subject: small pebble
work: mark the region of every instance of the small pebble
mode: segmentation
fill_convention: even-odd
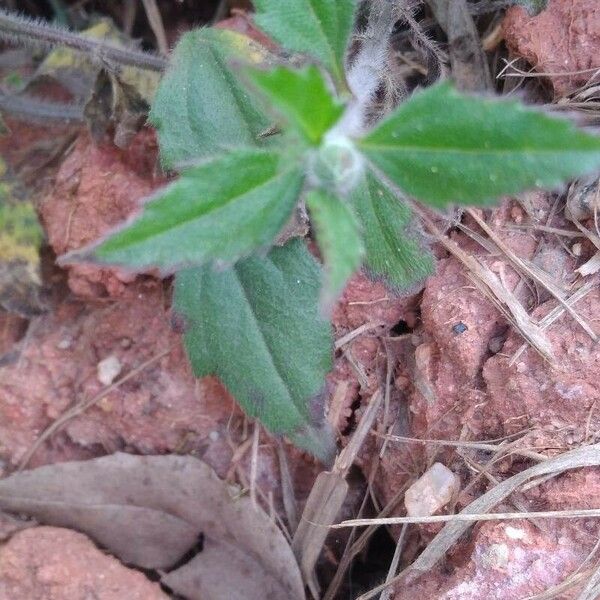
[[[468,326],[462,322],[459,322],[452,327],[452,329],[455,335],[458,335],[463,333],[468,330]]]
[[[502,335],[491,338],[488,344],[488,350],[493,354],[497,354],[502,348],[506,340],[506,335]]]
[[[72,340],[69,338],[64,338],[58,342],[57,347],[58,349],[62,350],[66,350],[70,348],[72,344]]]
[[[99,382],[105,386],[111,385],[121,372],[122,368],[122,365],[118,357],[114,355],[111,355],[104,359],[97,364],[97,378]]]
[[[437,512],[450,501],[458,490],[460,485],[459,478],[449,469],[441,463],[434,463],[419,479],[408,488],[405,494],[405,505],[408,516],[413,517],[431,516]]]

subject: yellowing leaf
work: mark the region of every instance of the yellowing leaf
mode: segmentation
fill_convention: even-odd
[[[42,312],[44,307],[39,294],[41,288],[39,250],[43,235],[34,207],[23,195],[17,184],[6,173],[6,167],[2,161],[0,167],[1,176],[0,181],[0,305],[7,310],[29,317]]]

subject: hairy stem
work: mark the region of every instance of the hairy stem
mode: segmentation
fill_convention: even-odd
[[[388,62],[388,55],[390,40],[394,24],[394,5],[392,0],[374,0],[371,4],[368,22],[364,31],[359,33],[360,48],[347,70],[347,82],[354,97],[336,128],[338,132],[346,136],[353,137],[361,134],[366,124],[366,116],[372,101],[385,74]]]
[[[114,64],[156,71],[163,71],[167,64],[166,59],[149,53],[129,48],[118,46],[105,40],[98,40],[82,36],[67,29],[39,20],[32,19],[0,9],[0,40],[29,47],[51,49],[57,46],[65,46],[75,51],[85,54],[92,62],[103,65]]]

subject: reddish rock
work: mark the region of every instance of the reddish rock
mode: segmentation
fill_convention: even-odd
[[[327,379],[332,398],[329,413],[330,421],[337,430],[346,434],[351,433],[353,420],[358,422],[368,400],[381,384],[387,363],[386,347],[381,343],[381,337],[389,335],[391,330],[399,324],[408,331],[417,325],[419,293],[400,296],[389,290],[380,282],[373,281],[362,273],[357,273],[349,281],[341,297],[333,310],[332,320],[337,340],[365,325],[364,330],[341,348],[334,364],[334,369]]]
[[[566,446],[596,439],[600,436],[600,412],[593,410],[600,399],[600,354],[597,345],[570,315],[564,315],[546,331],[554,352],[554,362],[551,366],[529,346],[512,365],[512,358],[523,342],[522,338],[511,332],[502,352],[489,360],[484,367],[483,374],[488,392],[488,402],[485,409],[490,424],[496,419],[495,430],[507,434],[526,428],[535,429],[537,444],[546,443],[549,447]],[[594,330],[600,336],[600,324],[596,318],[600,309],[600,288],[596,288],[576,304],[575,308]],[[556,306],[557,302],[553,300],[536,309],[534,315],[540,318]]]
[[[6,472],[15,467],[41,433],[68,409],[79,402],[99,398],[95,404],[69,422],[36,452],[29,466],[71,460],[80,460],[121,450],[144,454],[171,453],[191,454],[207,462],[219,475],[248,484],[251,467],[251,447],[248,437],[253,432],[241,411],[216,378],[197,379],[193,376],[178,334],[171,330],[162,284],[154,280],[132,284],[126,295],[115,302],[96,305],[65,301],[52,313],[39,318],[27,337],[0,367],[0,464],[6,463]],[[277,509],[282,507],[281,478],[273,440],[263,432],[258,463],[258,483],[266,499],[272,493]],[[302,500],[308,493],[321,466],[306,454],[289,448],[289,461],[297,499]],[[108,357],[116,357],[121,369],[113,388],[100,398],[105,388],[98,378],[98,365]],[[168,353],[125,382],[120,385],[117,380],[164,351]]]
[[[538,72],[551,74],[548,78],[557,96],[561,97],[571,93],[591,79],[595,69],[600,68],[600,7],[597,0],[550,0],[547,9],[532,18],[523,7],[513,7],[508,9],[503,24],[504,39],[513,54],[524,57]],[[555,74],[569,73],[563,77]]]
[[[564,315],[545,331],[555,353],[555,365],[547,363],[529,346],[514,366],[510,364],[511,356],[525,342],[488,299],[475,287],[464,266],[454,256],[438,261],[436,273],[427,280],[421,304],[422,325],[396,346],[395,388],[390,409],[395,434],[410,437],[458,441],[493,439],[528,428],[532,431],[522,441],[523,446],[542,448],[567,448],[572,444],[597,440],[600,430],[600,414],[593,408],[600,397],[598,377],[600,354],[591,339],[569,315]],[[454,448],[432,443],[389,442],[380,462],[381,472],[373,485],[385,505],[401,487],[418,477],[435,461],[444,462],[467,485],[474,477]],[[523,259],[531,261],[551,275],[559,286],[571,285],[577,261],[547,239],[509,228],[513,221],[523,219],[522,209],[508,200],[485,219],[487,223],[513,252]],[[542,286],[533,287],[524,283],[503,254],[487,252],[460,233],[453,235],[458,243],[487,266],[538,320],[557,305]],[[600,291],[596,289],[576,305],[577,312],[600,334],[596,316],[600,311]],[[533,217],[545,219],[550,204],[547,197],[529,197],[528,211]],[[459,508],[485,490],[484,479],[480,479],[479,485],[460,497]],[[464,222],[477,232],[476,222],[468,215]],[[496,469],[512,470],[512,461]],[[535,311],[530,306],[542,302]],[[487,461],[486,454],[476,460]]]
[[[424,574],[414,584],[399,583],[395,589],[394,600],[411,600],[416,597],[439,600],[480,600],[487,597],[496,600],[513,600],[517,598],[526,598],[545,591],[559,584],[575,570],[587,556],[594,542],[592,538],[583,546],[571,537],[564,524],[558,523],[548,532],[542,531],[526,521],[516,521],[508,523],[485,523],[477,531],[473,539],[468,545],[463,543],[454,550],[452,560],[444,567],[438,567]]]
[[[334,308],[332,319],[335,328],[341,334],[343,330],[347,332],[367,323],[380,324],[389,330],[401,320],[406,321],[408,326],[412,328],[416,323],[416,313],[418,305],[418,293],[413,293],[406,296],[399,296],[385,287],[382,283],[371,280],[364,273],[357,273],[348,282],[340,299]]]
[[[167,349],[168,354],[125,383],[116,387],[81,416],[67,423],[64,431],[39,451],[34,458],[34,464],[84,457],[125,448],[142,453],[200,450],[215,445],[220,447],[220,462],[213,465],[221,472],[227,469],[232,452],[228,442],[228,421],[241,415],[222,387],[213,379],[196,380],[191,372],[178,335],[171,331],[168,315],[165,311],[162,287],[158,282],[134,285],[128,296],[117,303],[95,308],[70,302],[60,305],[54,313],[40,318],[13,361],[0,368],[0,454],[11,463],[16,464],[40,433],[69,407],[80,401],[92,399],[104,389],[98,378],[98,363],[109,356],[117,356],[124,375]]]
[[[52,190],[40,205],[41,216],[50,244],[58,256],[97,240],[126,219],[139,206],[141,201],[163,182],[156,176],[157,146],[154,131],[143,130],[136,135],[129,148],[123,151],[110,144],[96,145],[87,133],[81,134],[72,150],[60,167]],[[68,282],[71,289],[76,295],[91,298],[106,296],[116,297],[125,293],[127,284],[136,278],[120,268],[102,268],[91,265],[73,265],[68,267]]]
[[[163,592],[158,584],[150,582],[141,572],[126,567],[113,557],[102,552],[84,535],[70,530],[50,527],[36,527],[16,533],[9,542],[0,547],[0,600],[31,600],[35,599],[58,600],[81,600],[85,598],[95,598],[101,600],[167,600],[168,596]]]
[[[34,521],[29,521],[15,517],[6,513],[0,511],[0,542],[4,542],[12,537],[17,532],[29,527],[37,525]]]

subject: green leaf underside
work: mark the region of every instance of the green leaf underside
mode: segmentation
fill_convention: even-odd
[[[518,5],[525,7],[530,14],[535,16],[547,8],[548,0],[515,0],[513,4]]]
[[[330,434],[323,424],[313,422],[310,413],[310,401],[318,397],[326,374],[332,365],[332,339],[330,326],[318,315],[319,267],[301,240],[291,240],[286,246],[274,248],[266,258],[253,257],[238,263],[233,269],[218,272],[206,267],[186,270],[177,274],[173,309],[182,316],[187,328],[185,343],[194,371],[198,376],[217,375],[249,415],[257,417],[272,433],[286,435],[297,445],[326,460],[332,448]]]
[[[135,220],[110,236],[89,254],[84,249],[83,254],[98,262],[123,265],[134,270],[157,268],[164,273],[170,273],[182,267],[196,266],[209,262],[221,264],[232,263],[254,251],[262,250],[268,247],[285,225],[293,211],[302,185],[303,175],[298,169],[280,169],[280,158],[274,153],[257,149],[235,151],[189,170],[147,202]]]
[[[346,203],[322,190],[313,190],[306,196],[306,204],[310,212],[311,220],[316,228],[316,239],[322,254],[325,266],[325,278],[321,295],[321,305],[326,313],[331,310],[331,306],[342,291],[349,277],[361,266],[364,254],[364,249],[359,226],[356,217]]]
[[[401,106],[358,144],[372,164],[403,191],[433,205],[441,206],[450,202],[483,204],[502,195],[513,194],[531,187],[554,187],[569,179],[600,167],[600,138],[584,133],[565,120],[551,117],[512,101],[486,99],[462,95],[446,82],[432,87],[416,95]]]
[[[339,118],[343,111],[343,106],[337,102],[328,90],[322,75],[317,67],[311,65],[299,70],[294,70],[283,67],[279,67],[270,71],[265,71],[253,69],[245,71],[252,82],[268,99],[277,112],[297,131],[311,144],[318,145],[321,141],[323,136]]]
[[[262,30],[290,51],[310,55],[327,68],[338,82],[344,82],[344,59],[354,22],[355,0],[254,0],[256,14],[255,21]]]
[[[362,226],[364,243],[366,248],[366,258],[365,262],[367,269],[374,278],[382,280],[395,291],[406,291],[431,274],[434,269],[434,258],[424,244],[419,243],[418,238],[409,228],[413,218],[410,209],[403,203],[380,181],[372,173],[368,173],[351,195],[349,200]]]
[[[245,60],[252,64],[260,63],[261,58],[266,59],[266,51],[263,55],[258,45],[245,36],[229,31],[213,29],[200,29],[184,34],[174,50],[171,67],[165,75],[154,100],[149,120],[158,129],[162,163],[168,168],[209,156],[226,148],[256,145],[260,135],[271,123],[237,79],[230,66],[232,60]]]

